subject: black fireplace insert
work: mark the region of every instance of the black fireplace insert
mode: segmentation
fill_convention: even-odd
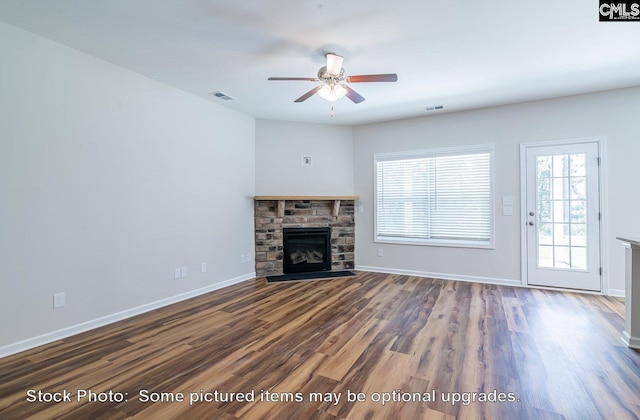
[[[283,228],[283,248],[284,256],[283,269],[284,273],[295,273],[321,271],[331,270],[331,233],[330,228],[326,227],[320,228]]]

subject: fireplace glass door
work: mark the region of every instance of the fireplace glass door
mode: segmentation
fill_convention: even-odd
[[[284,273],[295,273],[331,270],[331,257],[330,228],[285,228],[283,231],[283,242],[284,260],[283,269]]]

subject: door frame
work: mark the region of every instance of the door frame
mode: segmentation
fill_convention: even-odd
[[[523,287],[538,288],[547,288],[542,286],[528,284],[528,257],[526,205],[527,149],[534,147],[547,146],[557,146],[584,143],[597,143],[600,162],[598,169],[599,190],[598,199],[601,216],[599,226],[600,242],[599,246],[600,262],[602,269],[600,292],[594,292],[571,289],[553,288],[555,290],[564,290],[577,292],[609,295],[609,275],[608,236],[608,217],[606,185],[606,165],[607,161],[606,156],[606,136],[596,137],[552,140],[520,143],[520,213],[521,261],[521,283]]]

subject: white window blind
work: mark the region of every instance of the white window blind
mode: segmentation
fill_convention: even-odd
[[[480,246],[492,246],[491,170],[492,150],[491,145],[471,148],[376,155],[376,240],[381,241]]]

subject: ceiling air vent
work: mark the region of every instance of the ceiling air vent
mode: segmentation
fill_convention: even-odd
[[[222,99],[226,101],[236,99],[220,91],[210,92],[209,94],[218,98]]]

